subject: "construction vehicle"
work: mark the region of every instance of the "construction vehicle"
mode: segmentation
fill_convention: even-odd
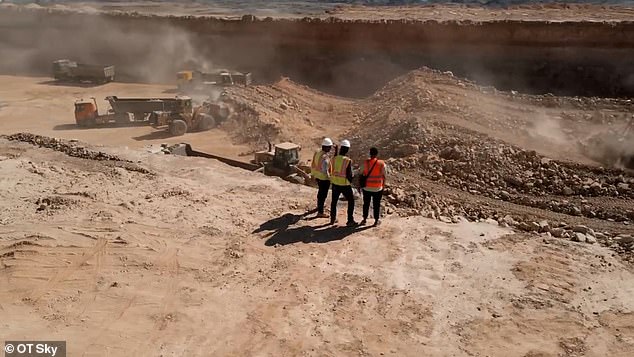
[[[125,123],[130,121],[129,115],[126,113],[114,113],[111,109],[107,113],[101,114],[99,113],[97,103],[94,97],[90,97],[91,100],[86,100],[82,99],[75,101],[75,116],[76,124],[81,127],[92,127],[99,124],[104,124],[113,122],[120,123]]]
[[[95,83],[105,83],[114,81],[115,75],[115,67],[111,65],[93,65],[80,63],[64,59],[54,61],[52,66],[53,72],[53,76],[57,81],[80,82],[85,81]]]
[[[186,70],[177,73],[177,85],[179,91],[190,91],[204,89],[210,87],[221,87],[237,85],[242,85],[246,86],[252,84],[251,73],[234,72],[230,72],[226,70],[221,70],[217,72],[206,72]]]
[[[149,115],[159,113],[164,116],[173,117],[179,117],[183,114],[191,113],[192,109],[192,100],[188,97],[162,98],[119,98],[115,96],[109,96],[104,99],[110,103],[110,109],[104,114],[99,113],[97,104],[95,98],[91,96],[91,100],[85,100],[81,99],[75,102],[75,117],[77,125],[84,127],[91,127],[100,124],[104,124],[114,122],[122,124],[131,122],[131,120],[137,122],[147,122],[151,124]]]
[[[222,102],[215,102],[205,101],[202,105],[198,106],[192,110],[176,112],[162,111],[156,111],[150,114],[150,123],[156,127],[167,126],[167,130],[171,135],[178,136],[183,135],[187,132],[194,131],[205,131],[217,126],[229,117],[231,112],[228,105]]]
[[[259,151],[254,154],[254,159],[249,162],[245,162],[193,150],[189,144],[183,143],[165,149],[171,154],[178,155],[200,157],[215,159],[231,166],[237,167],[251,171],[264,173],[265,175],[280,177],[287,181],[311,186],[315,186],[314,180],[308,173],[310,168],[299,160],[299,154],[301,148],[298,144],[287,142],[276,144],[273,148],[269,142],[269,150]]]
[[[120,98],[116,96],[109,96],[105,98],[109,103],[114,113],[127,113],[132,115],[134,121],[145,121],[149,119],[150,114],[155,113],[169,113],[172,117],[182,113],[188,113],[192,111],[192,99],[186,96],[163,98]]]

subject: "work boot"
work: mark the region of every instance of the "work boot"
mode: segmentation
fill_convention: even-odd
[[[333,225],[337,223],[337,219],[333,217],[331,217],[330,221],[330,225]]]
[[[381,225],[381,221],[378,219],[376,219],[373,226],[376,227],[380,226]]]
[[[316,218],[329,218],[329,215],[324,213],[318,213],[316,216]]]
[[[355,220],[351,220],[346,223],[346,224],[348,227],[352,227],[360,225],[357,223],[359,222],[353,221]]]
[[[364,226],[367,224],[367,220],[364,218],[360,223],[359,225]]]

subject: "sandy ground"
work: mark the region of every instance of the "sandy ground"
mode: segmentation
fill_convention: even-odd
[[[130,149],[106,149],[132,161],[141,160],[154,175],[130,171],[113,164],[68,157],[61,153],[0,140],[0,280],[5,288],[0,293],[0,324],[5,339],[67,339],[70,355],[90,355],[359,356],[629,356],[634,348],[634,275],[603,247],[555,239],[521,235],[488,223],[445,224],[419,217],[405,218],[388,217],[380,228],[358,229],[325,226],[304,213],[312,206],[313,190],[222,165],[212,160],[155,155]]]
[[[69,85],[59,84],[46,77],[28,77],[0,76],[0,133],[7,134],[25,131],[55,137],[70,139],[77,139],[95,144],[99,144],[137,148],[164,143],[177,143],[185,141],[191,144],[197,149],[231,157],[237,157],[249,149],[239,145],[226,145],[232,141],[224,131],[217,129],[199,133],[189,133],[181,137],[170,137],[165,131],[146,126],[117,127],[113,125],[88,129],[79,128],[75,125],[74,112],[74,103],[76,99],[96,97],[100,112],[105,112],[110,105],[103,99],[111,94],[121,97],[175,97],[175,85],[158,85],[119,83],[110,83],[98,86]]]
[[[76,2],[69,4],[59,3],[39,5],[33,4],[25,5],[29,8],[37,8],[44,7],[69,11],[137,12],[143,14],[192,16],[215,16],[231,18],[238,18],[246,13],[260,17],[287,18],[306,16],[325,18],[331,16],[346,19],[406,19],[448,21],[454,20],[487,21],[512,20],[517,21],[598,21],[604,22],[623,21],[631,21],[634,16],[634,9],[631,5],[559,4],[512,5],[506,7],[486,7],[443,4],[398,6],[372,6],[348,5],[295,1],[265,1],[240,0],[236,1],[216,1],[208,3],[188,2],[118,2],[114,3]],[[1,6],[16,6],[11,3]]]

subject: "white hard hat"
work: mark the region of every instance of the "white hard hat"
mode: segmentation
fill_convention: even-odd
[[[333,144],[332,140],[329,138],[324,138],[324,140],[322,142],[322,146],[332,146]]]
[[[342,140],[340,144],[341,147],[345,147],[350,148],[350,142],[347,140]]]

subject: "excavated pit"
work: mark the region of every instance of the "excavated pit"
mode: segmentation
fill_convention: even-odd
[[[227,68],[253,72],[256,79],[264,83],[284,76],[328,93],[349,97],[363,97],[372,93],[390,80],[412,69],[425,66],[453,73],[502,90],[515,90],[530,93],[611,97],[626,97],[634,95],[634,22],[628,21],[607,23],[593,22],[495,21],[478,23],[469,21],[455,22],[388,20],[374,21],[308,18],[302,19],[262,19],[246,16],[239,20],[199,17],[82,13],[52,10],[7,8],[0,10],[0,46],[3,54],[0,58],[0,73],[49,75],[51,61],[60,58],[70,58],[85,62],[117,65],[118,80],[152,82],[174,81],[175,72],[187,67],[204,69]]]

